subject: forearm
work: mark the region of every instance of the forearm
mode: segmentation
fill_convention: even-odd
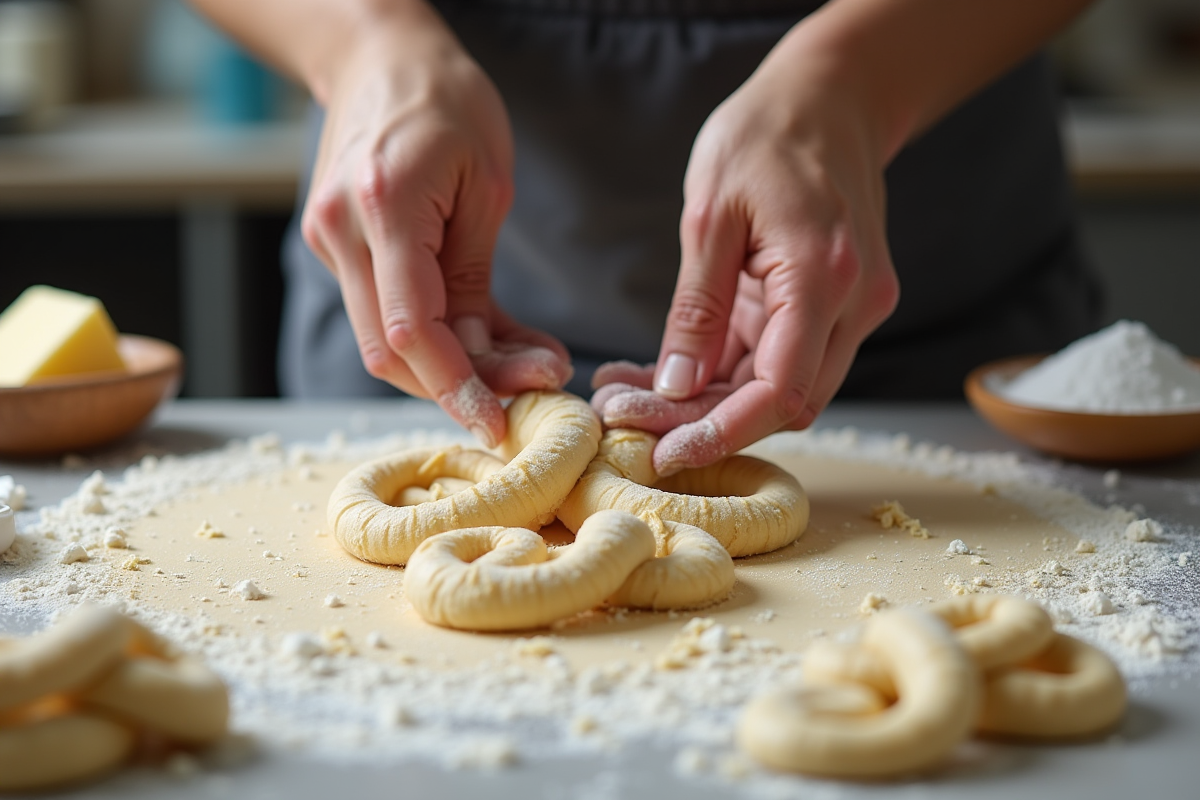
[[[834,0],[796,26],[777,46],[762,67],[779,72],[827,82],[857,98],[875,132],[878,154],[884,162],[965,98],[1045,43],[1088,5],[1092,0]]]
[[[393,31],[411,33],[449,35],[438,14],[423,0],[236,0],[192,0],[193,5],[253,52],[286,74],[304,83],[320,103],[325,103],[337,79],[338,69],[355,49],[365,46],[368,41]]]

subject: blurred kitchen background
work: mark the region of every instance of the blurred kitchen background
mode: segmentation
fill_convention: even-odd
[[[185,396],[273,396],[276,392],[274,358],[280,307],[279,243],[292,211],[297,176],[303,156],[304,92],[263,68],[204,23],[179,0],[0,0],[0,309],[31,283],[46,283],[102,297],[119,329],[179,343],[188,358]],[[1080,203],[1085,242],[1109,285],[1109,318],[1139,318],[1190,355],[1200,353],[1200,0],[1100,0],[1054,47],[1065,98],[1063,124]]]

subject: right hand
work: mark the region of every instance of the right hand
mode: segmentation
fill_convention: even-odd
[[[518,324],[496,306],[489,293],[491,259],[499,228],[511,204],[513,148],[507,113],[496,88],[432,10],[420,3],[411,15],[372,30],[342,57],[326,98],[326,119],[302,224],[303,238],[338,279],[366,371],[413,395],[435,399],[446,412],[490,447],[505,437],[505,415],[496,397],[531,389],[558,389],[572,374],[566,349],[553,337]]]

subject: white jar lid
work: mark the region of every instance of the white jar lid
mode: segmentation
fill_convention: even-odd
[[[6,551],[14,542],[16,535],[16,528],[14,512],[9,506],[0,503],[0,553]]]

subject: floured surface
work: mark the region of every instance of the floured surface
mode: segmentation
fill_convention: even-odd
[[[102,549],[82,569],[112,571],[112,581],[134,593],[138,602],[206,618],[230,634],[281,636],[286,633],[340,627],[357,650],[389,661],[398,655],[467,667],[489,656],[515,636],[472,634],[436,628],[417,617],[403,596],[403,569],[364,563],[342,552],[324,522],[324,501],[350,462],[286,468],[242,485],[201,490],[198,497],[158,507],[156,515],[125,526],[130,551]],[[1025,571],[1044,560],[1043,539],[1053,540],[1064,561],[1085,558],[1074,554],[1076,538],[1019,506],[967,484],[866,464],[774,454],[776,461],[800,477],[810,496],[812,515],[808,531],[793,545],[770,554],[736,561],[737,586],[731,599],[702,613],[720,623],[739,626],[751,635],[768,637],[785,649],[798,649],[820,632],[831,632],[861,619],[859,608],[866,593],[880,594],[891,604],[905,605],[945,598],[951,585],[994,576],[997,571]],[[562,639],[556,648],[577,667],[617,657],[635,662],[652,659],[678,631],[681,614],[600,612],[571,621],[551,632]],[[869,513],[883,499],[897,499],[933,533],[933,539],[917,539],[902,531],[882,529]],[[249,602],[230,590],[241,580],[251,580],[267,597]],[[949,541],[960,538],[990,563],[946,552]],[[131,554],[150,559],[136,571],[119,569]],[[211,539],[196,534],[206,520],[224,535]],[[370,632],[381,633],[386,649],[369,648],[364,645]],[[344,604],[330,608],[325,601],[332,595]]]
[[[1115,656],[1128,677],[1159,676],[1192,664],[1196,638],[1195,562],[1187,552],[1191,529],[1127,528],[1139,515],[1120,507],[1102,508],[1054,485],[1047,473],[1008,454],[971,454],[847,430],[773,436],[754,451],[796,473],[811,497],[809,532],[787,549],[737,562],[738,584],[732,599],[696,613],[593,612],[534,635],[476,635],[436,628],[419,621],[403,599],[403,570],[362,563],[342,552],[324,524],[328,493],[345,469],[381,452],[448,441],[450,436],[416,433],[380,441],[284,447],[269,435],[188,457],[147,458],[124,473],[90,477],[73,496],[25,521],[16,546],[1,558],[0,607],[40,625],[49,615],[83,601],[121,604],[137,618],[201,656],[229,682],[234,700],[233,726],[268,748],[285,748],[352,763],[428,757],[454,767],[494,767],[581,749],[602,753],[651,739],[677,754],[676,769],[744,777],[754,771],[732,748],[735,718],[754,691],[798,677],[801,651],[815,637],[853,626],[875,607],[929,602],[960,592],[995,591],[1031,596],[1048,607],[1060,628],[1096,643]],[[883,530],[870,513],[882,501],[897,501],[933,535],[925,540],[898,529]],[[249,601],[234,589],[249,580],[267,596]],[[128,549],[104,547],[113,527],[121,527]],[[85,561],[61,558],[69,548],[84,551]],[[1081,537],[1092,543],[1091,552],[1077,552]]]

